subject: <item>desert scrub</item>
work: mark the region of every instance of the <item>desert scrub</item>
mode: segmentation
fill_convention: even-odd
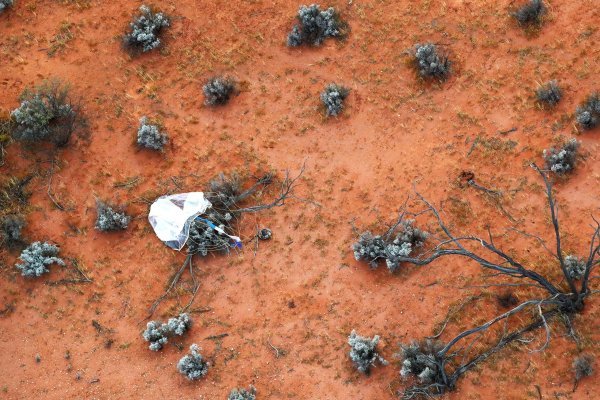
[[[0,186],[0,212],[8,214],[9,213],[18,213],[24,210],[28,204],[31,193],[26,190],[27,185],[33,178],[32,174],[23,178],[11,177]]]
[[[383,235],[374,235],[369,231],[364,232],[359,236],[359,240],[352,247],[356,261],[367,261],[372,269],[378,268],[380,261],[385,261],[388,268],[392,273],[399,267],[403,257],[407,257],[412,254],[415,248],[423,246],[429,234],[414,227],[414,220],[403,220]],[[400,231],[394,236],[396,230]]]
[[[228,400],[255,400],[256,398],[256,389],[252,386],[250,386],[247,390],[242,388],[243,389],[233,389],[230,393],[227,399]]]
[[[178,316],[169,319],[166,325],[167,331],[171,334],[181,336],[188,331],[192,324],[192,320],[187,313],[183,313]]]
[[[584,129],[589,130],[595,128],[598,124],[600,120],[600,93],[594,93],[588,97],[584,103],[577,108],[575,114],[576,120]]]
[[[164,147],[168,140],[167,135],[161,131],[159,126],[151,123],[150,122],[147,117],[143,116],[140,120],[140,125],[138,129],[137,136],[137,145],[140,147],[149,149],[153,150],[162,151]]]
[[[151,321],[147,323],[146,330],[141,334],[145,341],[149,342],[149,349],[153,351],[158,351],[162,349],[164,345],[168,342],[168,338],[173,335],[182,336],[188,331],[192,324],[192,321],[190,317],[187,313],[183,313],[178,316],[171,318],[165,323],[161,323],[158,321]]]
[[[57,80],[43,82],[38,88],[26,88],[20,98],[21,104],[17,109],[13,110],[11,114],[14,124],[12,135],[15,140],[27,142],[37,142],[48,141],[59,147],[67,145],[73,133],[83,128],[83,120],[79,113],[79,107],[72,102],[69,95],[69,87]]]
[[[420,383],[434,385],[443,382],[442,370],[439,365],[443,365],[443,360],[437,356],[443,346],[439,343],[428,339],[420,342],[413,342],[411,345],[401,346],[402,368],[399,374],[405,379],[412,376],[418,379]]]
[[[559,175],[564,175],[572,171],[575,167],[580,143],[575,139],[571,139],[558,149],[553,147],[543,152],[543,157],[544,157],[547,169]]]
[[[413,64],[417,71],[420,77],[426,79],[431,78],[435,78],[442,81],[447,79],[451,72],[451,63],[446,55],[443,54],[435,44],[429,43],[423,44],[415,44],[413,51]]]
[[[160,37],[164,29],[170,26],[169,18],[161,12],[155,12],[147,5],[140,6],[140,14],[130,24],[130,32],[124,35],[123,39],[124,47],[131,53],[135,55],[141,53],[147,52],[157,48],[161,45]]]
[[[540,26],[543,22],[543,17],[547,11],[545,4],[542,0],[531,0],[524,4],[511,14],[520,25],[525,27],[534,26]]]
[[[11,119],[10,113],[4,112],[0,112],[0,167],[4,165],[5,158],[6,152],[6,147],[10,144],[14,121]]]
[[[348,26],[340,17],[336,10],[331,7],[324,11],[321,11],[319,4],[313,4],[309,6],[303,5],[299,8],[297,17],[299,24],[294,25],[286,40],[289,47],[295,47],[303,45],[320,46],[326,38],[342,38],[347,34]]]
[[[13,248],[23,243],[22,230],[25,225],[25,220],[19,215],[6,215],[0,219],[0,244],[1,244],[9,248]]]
[[[383,365],[388,365],[387,361],[381,356],[378,353],[376,349],[378,343],[380,339],[377,335],[372,338],[364,337],[360,336],[353,330],[348,338],[348,343],[351,347],[349,354],[350,358],[359,372],[369,374],[372,366],[377,362],[381,363]]]
[[[19,258],[23,262],[16,265],[17,269],[21,270],[21,274],[26,277],[38,277],[49,271],[47,267],[52,264],[65,265],[64,261],[60,258],[58,258],[59,248],[46,242],[34,242],[25,249],[24,249]]]
[[[562,92],[556,80],[552,80],[541,86],[536,90],[536,97],[539,104],[547,106],[552,107],[556,106],[560,101],[562,97]]]
[[[203,91],[205,98],[205,105],[212,106],[225,105],[236,92],[236,83],[233,78],[225,77],[215,77],[208,80],[206,84],[203,87]]]
[[[343,86],[333,83],[327,85],[324,90],[320,95],[321,101],[325,109],[326,116],[337,116],[343,111],[344,105],[345,100],[349,94],[349,90]]]
[[[7,9],[13,6],[13,0],[0,0],[0,14]]]
[[[209,364],[205,361],[200,353],[200,347],[196,344],[192,344],[190,347],[190,354],[185,356],[180,359],[177,365],[177,368],[180,373],[186,376],[187,379],[192,380],[197,380],[205,376],[208,372]]]
[[[569,276],[573,279],[578,280],[582,278],[585,272],[586,267],[586,263],[584,259],[573,255],[567,255],[564,259],[565,267]]]
[[[97,212],[97,218],[95,228],[101,231],[115,231],[128,229],[127,228],[131,218],[121,210],[116,210],[115,207],[108,204],[100,200],[96,200]]]
[[[206,198],[213,205],[201,219],[196,219],[194,223],[190,226],[189,237],[187,242],[188,248],[188,252],[202,256],[206,256],[210,252],[218,252],[229,253],[232,248],[229,238],[221,234],[215,228],[223,232],[228,232],[232,231],[232,226],[235,221],[232,212],[228,212],[232,206],[244,199],[242,191],[241,181],[238,175],[234,173],[229,176],[222,174],[209,182]]]
[[[142,334],[143,339],[149,343],[149,349],[153,351],[158,351],[162,349],[164,345],[168,342],[168,332],[164,329],[164,325],[156,321],[151,321],[147,323],[146,329]]]
[[[593,364],[592,366],[594,360],[592,356],[588,354],[584,354],[575,358],[573,362],[572,366],[575,376],[576,383],[582,379],[582,378],[587,377],[592,375],[593,371]]]

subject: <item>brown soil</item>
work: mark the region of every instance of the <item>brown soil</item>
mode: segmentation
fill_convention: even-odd
[[[13,143],[1,171],[3,176],[35,174],[26,237],[59,243],[63,257],[76,257],[93,280],[90,284],[50,286],[44,283],[68,277],[70,271],[54,266],[50,274],[36,280],[24,280],[13,266],[18,254],[2,252],[0,302],[15,309],[0,316],[0,399],[137,398],[225,399],[232,387],[256,385],[259,399],[387,399],[403,386],[395,356],[400,344],[432,334],[445,317],[448,308],[470,295],[500,290],[459,287],[482,284],[480,267],[460,259],[447,259],[422,268],[406,266],[395,274],[354,261],[350,247],[356,237],[354,230],[392,221],[414,187],[443,210],[444,217],[457,232],[485,235],[488,224],[498,233],[511,226],[529,229],[551,240],[551,229],[539,177],[528,166],[531,161],[541,162],[541,150],[577,133],[572,116],[574,109],[598,84],[599,12],[593,1],[552,0],[550,18],[538,35],[526,35],[508,15],[510,1],[334,1],[353,29],[346,42],[327,41],[321,48],[288,49],[284,44],[299,3],[279,1],[180,1],[159,5],[174,18],[163,50],[132,59],[120,48],[120,38],[139,2],[17,0],[13,9],[0,15],[1,112],[17,108],[20,91],[53,76],[68,81],[83,103],[92,134],[89,142],[81,141],[57,153],[58,165],[52,179],[52,194],[67,210],[56,209],[47,195],[50,166],[48,152],[33,152]],[[147,223],[147,201],[168,191],[203,190],[206,182],[221,171],[255,172],[269,168],[296,173],[306,159],[307,170],[297,194],[313,202],[291,202],[284,207],[244,219],[240,234],[249,238],[257,225],[273,229],[273,241],[262,242],[255,256],[250,244],[241,254],[196,259],[202,285],[193,308],[194,327],[179,343],[155,354],[140,337],[148,308],[185,256],[160,244]],[[532,343],[507,349],[462,379],[450,399],[600,399],[596,377],[583,380],[574,394],[571,362],[579,350],[560,324],[552,324],[553,340],[545,352],[529,352],[543,344],[543,332]],[[579,135],[585,156],[574,174],[556,184],[566,250],[584,254],[588,243],[590,214],[598,209],[600,166],[597,162],[598,130]],[[449,50],[455,67],[453,77],[442,85],[417,81],[402,52],[422,41],[435,41]],[[354,328],[362,335],[382,335],[381,350],[392,365],[375,368],[370,377],[357,373],[348,358],[347,335]],[[126,205],[136,218],[127,232],[108,234],[94,230],[95,197]],[[164,156],[136,150],[133,141],[140,116],[160,117],[172,141]],[[230,74],[242,82],[242,92],[223,108],[204,108],[201,84],[215,74]],[[319,91],[332,80],[351,88],[346,115],[326,121],[319,112]],[[191,343],[198,343],[213,366],[204,380],[189,383],[174,367]],[[599,355],[599,303],[595,297],[575,322],[584,352]],[[532,97],[536,83],[558,78],[564,89],[564,100],[552,111],[538,110]],[[530,241],[505,238],[504,247],[524,256],[526,264],[543,270],[553,261]],[[459,174],[472,170],[479,184],[505,192],[501,208],[478,191],[459,185]],[[493,303],[466,308],[448,335],[498,311]],[[190,299],[183,289],[161,306],[154,318],[169,318]],[[52,40],[67,23],[72,40]],[[435,222],[425,215],[418,222],[435,232]],[[115,188],[115,184],[140,177],[132,188]],[[520,299],[529,294],[525,288],[517,290]],[[498,134],[515,126],[517,132]],[[206,338],[227,333],[221,340]]]

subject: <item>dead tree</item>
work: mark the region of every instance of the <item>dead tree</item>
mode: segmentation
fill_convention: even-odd
[[[426,340],[402,347],[404,359],[401,374],[406,377],[414,376],[416,384],[402,392],[402,398],[409,399],[442,394],[455,388],[458,379],[472,368],[514,341],[521,341],[524,334],[544,327],[546,334],[546,341],[540,350],[545,348],[550,340],[549,320],[560,316],[570,336],[576,337],[571,322],[572,316],[583,311],[586,299],[593,293],[589,285],[594,267],[599,263],[600,241],[600,223],[592,217],[594,223],[587,256],[583,261],[585,270],[578,281],[568,270],[569,266],[563,253],[557,207],[552,191],[552,186],[545,172],[532,163],[532,168],[536,170],[543,179],[554,232],[554,249],[550,251],[541,237],[514,230],[521,234],[537,240],[556,259],[559,278],[546,276],[526,267],[495,244],[490,228],[487,239],[474,236],[455,236],[443,221],[437,209],[421,195],[416,194],[434,216],[445,237],[434,248],[415,257],[403,257],[398,261],[419,266],[426,266],[438,259],[450,256],[460,256],[474,261],[494,276],[507,278],[516,284],[536,287],[540,295],[522,302],[510,310],[491,319],[486,323],[460,333],[446,342]],[[468,354],[471,347],[481,335],[500,322],[505,322],[514,315],[521,315],[527,322],[511,332],[505,327],[501,337],[474,356]],[[470,250],[469,244],[481,246],[481,250]],[[527,317],[527,311],[533,311],[533,317]]]

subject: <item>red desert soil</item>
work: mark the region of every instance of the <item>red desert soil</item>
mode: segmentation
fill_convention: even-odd
[[[542,164],[541,151],[576,134],[585,156],[571,176],[555,183],[566,250],[585,253],[592,214],[598,207],[600,164],[596,164],[600,131],[578,132],[571,114],[591,91],[598,88],[600,11],[593,0],[551,0],[550,17],[538,36],[527,36],[508,15],[512,1],[333,1],[353,29],[346,42],[326,41],[322,48],[286,48],[285,39],[300,3],[289,1],[184,1],[155,4],[172,17],[164,49],[132,59],[121,49],[120,38],[141,2],[17,0],[13,9],[0,15],[0,112],[17,108],[22,89],[54,76],[71,83],[73,93],[81,98],[92,136],[89,142],[79,141],[58,153],[51,191],[66,211],[55,208],[46,193],[50,168],[48,152],[32,152],[13,142],[1,172],[3,177],[35,174],[25,237],[60,244],[62,256],[77,258],[94,282],[87,284],[50,286],[44,283],[68,277],[68,270],[57,266],[40,279],[24,279],[13,266],[18,254],[2,252],[0,306],[14,305],[0,317],[0,399],[95,399],[225,399],[232,387],[256,386],[259,399],[391,399],[402,386],[396,354],[402,344],[434,334],[449,309],[471,295],[500,293],[498,289],[463,288],[483,283],[479,265],[451,257],[424,267],[403,266],[395,275],[354,260],[350,247],[357,238],[352,226],[362,230],[393,221],[402,203],[417,190],[441,208],[444,217],[456,232],[484,235],[490,225],[505,249],[518,254],[531,268],[555,268],[554,261],[531,241],[501,236],[507,226],[527,229],[551,240],[551,226],[539,176],[528,165],[532,160]],[[261,243],[256,256],[250,243],[240,254],[195,259],[202,283],[193,307],[194,326],[184,338],[158,352],[150,352],[141,337],[149,307],[186,256],[162,245],[147,223],[147,201],[167,192],[201,191],[218,172],[252,173],[270,168],[296,174],[305,160],[307,168],[296,194],[312,202],[291,201],[284,207],[244,218],[240,234],[248,239],[258,225],[272,228],[273,240]],[[531,352],[543,344],[543,331],[529,344],[509,347],[464,377],[449,399],[600,399],[597,375],[581,381],[574,394],[571,364],[579,350],[560,324],[552,323],[553,340],[543,352]],[[451,51],[455,74],[444,84],[419,82],[407,64],[404,51],[423,41],[435,41]],[[391,363],[366,376],[357,372],[348,358],[347,337],[352,329],[365,336],[381,335],[380,351]],[[135,218],[128,231],[110,234],[95,231],[95,197],[126,205]],[[165,155],[136,150],[134,141],[140,116],[160,117],[172,141]],[[242,92],[226,106],[214,109],[203,106],[202,83],[216,74],[229,74],[242,82]],[[583,351],[600,356],[598,297],[589,299],[585,312],[574,320]],[[346,113],[338,119],[325,120],[319,110],[319,93],[328,82],[340,82],[351,89]],[[176,364],[194,342],[213,365],[205,379],[191,383],[176,371]],[[532,95],[537,83],[557,78],[564,89],[564,100],[552,112],[537,109]],[[443,338],[500,311],[493,301],[466,307],[459,321]],[[462,170],[474,171],[479,184],[504,191],[501,208],[479,191],[456,183]],[[168,319],[190,299],[183,290],[160,306],[153,318]],[[63,46],[54,38],[63,25],[73,36]],[[419,216],[419,225],[436,233],[432,216]],[[138,177],[132,188],[115,188],[115,184]],[[519,288],[516,295],[527,298],[527,288]],[[271,345],[285,352],[278,359]],[[411,200],[413,210],[424,206]],[[206,338],[227,333],[219,340]]]

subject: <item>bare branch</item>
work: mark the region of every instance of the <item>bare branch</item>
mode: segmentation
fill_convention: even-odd
[[[560,228],[557,213],[557,207],[554,200],[552,192],[552,186],[545,173],[533,162],[530,166],[539,173],[543,180],[546,188],[546,193],[551,214],[552,223],[554,227],[556,246],[556,255],[560,263],[560,266],[571,291],[571,293],[577,293],[577,289],[572,279],[568,273],[566,267],[562,253],[561,244]]]

